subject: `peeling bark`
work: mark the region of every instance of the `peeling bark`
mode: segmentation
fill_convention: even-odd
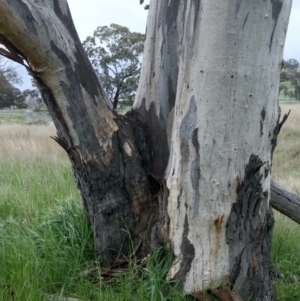
[[[264,191],[261,180],[264,175],[258,171],[263,167],[264,163],[257,155],[251,155],[245,170],[245,176],[243,180],[238,179],[237,194],[237,201],[233,205],[226,226],[226,237],[229,250],[229,254],[231,270],[229,280],[231,287],[237,289],[241,294],[242,298],[246,299],[250,296],[255,296],[259,300],[273,300],[274,298],[269,271],[272,230],[273,224],[272,213],[265,204],[268,202],[268,191]],[[251,283],[249,285],[249,279],[251,279]]]

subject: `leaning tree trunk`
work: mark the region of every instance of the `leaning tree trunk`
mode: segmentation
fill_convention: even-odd
[[[0,42],[5,46],[7,50],[0,49],[0,53],[25,65],[37,82],[57,129],[57,137],[53,137],[67,152],[71,161],[76,179],[94,231],[95,248],[107,263],[121,253],[126,253],[126,247],[128,243],[129,233],[138,246],[142,240],[145,252],[150,250],[145,247],[150,246],[151,229],[157,215],[158,207],[156,197],[158,185],[148,180],[148,175],[142,165],[141,158],[134,142],[134,132],[130,122],[112,111],[111,103],[105,95],[94,71],[86,55],[76,32],[67,3],[62,0],[12,1],[0,0]],[[143,133],[136,132],[140,143],[145,145]]]
[[[209,0],[164,1],[152,0],[149,13],[143,67],[137,99],[133,111],[126,116],[120,116],[114,112],[84,52],[75,29],[66,0],[0,0],[0,42],[7,47],[1,53],[25,65],[36,79],[57,128],[58,136],[54,138],[68,153],[73,166],[75,176],[95,234],[95,248],[107,264],[121,253],[127,253],[129,234],[137,250],[145,253],[169,242],[175,258],[169,276],[179,280],[185,292],[200,296],[206,288],[216,288],[227,284],[228,288],[239,292],[242,297],[257,300],[274,300],[269,273],[269,258],[273,220],[269,207],[271,160],[280,128],[277,95],[282,53],[292,0],[249,1],[233,0],[217,2]]]

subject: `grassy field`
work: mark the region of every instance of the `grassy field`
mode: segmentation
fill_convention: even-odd
[[[45,106],[43,105],[38,111],[34,111],[33,114],[32,118],[28,119],[26,119],[25,112],[27,110],[23,109],[5,110],[0,110],[0,124],[29,124],[27,125],[34,124],[44,124],[50,122],[51,122],[51,118]]]
[[[284,95],[283,90],[282,90],[279,95],[279,100],[281,101],[285,101],[291,103],[296,102],[300,103],[299,100],[298,100],[294,98],[290,98],[287,94],[287,96]],[[287,86],[288,92],[291,91],[294,93],[295,88],[296,87],[292,85],[290,81],[283,81],[285,82],[280,82],[280,85],[284,85]]]
[[[54,135],[55,130],[53,125],[48,126],[0,125],[0,179],[0,301],[16,300],[21,301],[27,300],[32,301],[48,300],[47,296],[56,294],[57,300],[63,300],[62,296],[70,296],[83,300],[103,300],[107,301],[126,300],[189,300],[177,292],[175,284],[164,281],[170,263],[170,259],[157,254],[146,260],[144,266],[139,266],[132,260],[130,270],[108,281],[104,281],[99,272],[99,262],[93,250],[93,238],[84,209],[82,205],[67,156],[64,152],[49,136]],[[88,271],[94,272],[89,275]]]
[[[296,301],[300,300],[300,225],[281,215],[275,211],[275,227],[272,251],[272,258],[278,268],[283,276],[276,284],[276,288],[278,300]],[[281,105],[282,109],[282,114],[286,113],[291,110],[290,116],[284,125],[278,139],[278,144],[274,156],[272,176],[275,180],[287,187],[300,194],[300,105]]]
[[[89,227],[87,217],[82,206],[67,156],[61,148],[48,136],[56,134],[53,125],[44,126],[1,124],[0,129],[0,251],[0,301],[36,301],[47,300],[55,296],[57,300],[63,300],[64,296],[85,300],[123,301],[142,300],[191,300],[191,298],[182,296],[176,289],[176,284],[164,280],[171,261],[161,253],[155,254],[147,259],[143,265],[137,265],[134,260],[130,260],[130,269],[125,273],[120,272],[116,277],[108,278],[100,274],[100,264],[93,250],[93,236]],[[272,258],[283,277],[275,282],[278,300],[300,300],[300,226],[280,215],[275,213],[276,221],[272,252]],[[300,194],[300,105],[283,106],[283,113],[292,107],[292,112],[282,131],[274,157],[273,178]]]

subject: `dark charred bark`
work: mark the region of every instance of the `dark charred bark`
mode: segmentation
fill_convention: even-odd
[[[149,171],[156,177],[163,179],[169,156],[169,147],[170,135],[172,128],[173,117],[176,95],[178,75],[179,46],[181,42],[179,32],[182,28],[177,28],[177,18],[181,16],[179,10],[180,1],[176,0],[169,2],[165,2],[157,7],[159,13],[154,28],[148,29],[151,33],[146,36],[150,38],[145,42],[151,44],[152,52],[154,55],[156,48],[160,53],[159,63],[157,58],[151,56],[151,72],[150,77],[147,73],[150,71],[142,68],[141,78],[149,76],[146,91],[147,96],[138,91],[137,100],[138,104],[136,110],[139,120],[143,121],[145,130],[150,149]],[[163,29],[165,33],[164,40],[161,45],[158,32]],[[157,99],[152,99],[147,95],[157,95]]]
[[[230,265],[232,268],[230,276],[230,284],[231,288],[237,290],[243,299],[248,300],[249,296],[253,300],[275,300],[269,269],[271,264],[270,259],[271,242],[273,225],[274,222],[271,211],[266,204],[268,200],[268,192],[263,190],[261,183],[262,174],[258,171],[265,165],[257,156],[253,155],[249,158],[249,162],[246,167],[244,179],[239,179],[239,185],[237,189],[237,201],[233,204],[231,214],[227,222],[227,230],[226,234],[229,251]],[[262,214],[257,213],[261,211],[267,210]],[[262,221],[261,216],[266,216]]]
[[[65,123],[56,106],[52,94],[40,78],[35,76],[44,100],[58,130],[57,137],[53,137],[67,152],[73,167],[75,177],[93,229],[95,248],[106,264],[110,262],[121,254],[129,255],[134,250],[129,250],[130,240],[134,240],[132,245],[139,246],[142,255],[148,254],[151,247],[151,230],[158,216],[157,186],[148,179],[147,172],[142,163],[140,152],[135,146],[136,135],[138,145],[143,145],[143,132],[139,130],[136,134],[132,129],[136,124],[136,120],[132,117],[128,119],[117,114],[115,120],[119,126],[119,130],[115,132],[112,141],[113,153],[111,163],[107,167],[100,159],[89,152],[91,147],[87,145],[85,151],[71,144]],[[124,149],[125,142],[130,147],[131,157]],[[143,153],[148,149],[141,149]]]
[[[48,30],[49,53],[52,57],[47,61],[47,56],[41,61],[35,58],[36,53],[32,53],[30,44],[18,44],[20,40],[6,40],[12,50],[11,55],[28,63],[28,70],[36,80],[43,97],[55,124],[58,136],[53,138],[65,149],[71,161],[78,187],[89,216],[90,222],[94,232],[94,241],[96,250],[106,264],[121,254],[129,255],[134,250],[129,250],[129,240],[133,241],[133,246],[139,246],[142,254],[148,254],[151,247],[151,230],[158,216],[157,185],[149,180],[146,157],[144,153],[148,151],[143,131],[134,131],[137,121],[134,116],[127,118],[111,111],[109,107],[109,101],[106,97],[95,73],[85,53],[77,34],[68,8],[62,12],[65,6],[54,0],[54,15],[59,18],[61,22],[58,26],[62,26],[69,34],[75,49],[73,54],[68,56],[61,48],[61,44],[53,42],[56,36],[51,36],[52,31]],[[48,73],[55,64],[63,66],[59,72],[63,71],[53,81]],[[29,11],[27,4],[16,7],[22,18],[24,10]],[[38,28],[29,26],[37,37],[35,41],[45,36],[38,33]],[[38,9],[34,8],[35,18],[40,18]],[[95,118],[95,110],[99,110],[98,116],[100,123]],[[49,6],[48,2],[40,5]],[[52,8],[48,7],[50,13]]]

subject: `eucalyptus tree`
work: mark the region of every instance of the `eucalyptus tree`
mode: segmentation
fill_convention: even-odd
[[[270,275],[270,254],[273,219],[269,205],[270,195],[272,156],[280,129],[287,116],[280,123],[280,113],[277,98],[284,42],[292,0],[249,1],[233,0],[215,2],[210,0],[170,1],[152,0],[149,11],[146,38],[140,82],[133,110],[123,117],[116,113],[97,78],[81,44],[72,21],[66,0],[0,0],[0,37],[10,56],[26,66],[37,82],[57,128],[57,137],[53,138],[66,150],[72,163],[75,176],[94,231],[95,248],[107,265],[122,253],[129,252],[127,240],[131,239],[135,254],[145,254],[167,244],[175,258],[168,276],[179,281],[184,292],[202,298],[206,289],[224,288],[214,293],[232,299],[275,300]]]
[[[138,87],[139,78],[141,69],[141,58],[144,46],[145,35],[140,33],[130,31],[127,27],[116,24],[112,24],[109,26],[99,26],[94,32],[93,36],[87,37],[83,44],[85,50],[89,58],[99,77],[103,87],[106,93],[113,103],[113,107],[115,110],[120,99],[134,98],[135,93]]]
[[[291,58],[293,59],[288,59],[288,60],[284,62],[284,68],[291,70],[295,70],[299,69],[299,62],[295,59]]]
[[[24,98],[20,90],[13,85],[17,84],[21,84],[22,82],[21,78],[18,74],[13,66],[9,62],[9,61],[2,57],[0,57],[0,109],[5,108],[13,106],[22,107],[26,107],[24,102]]]

